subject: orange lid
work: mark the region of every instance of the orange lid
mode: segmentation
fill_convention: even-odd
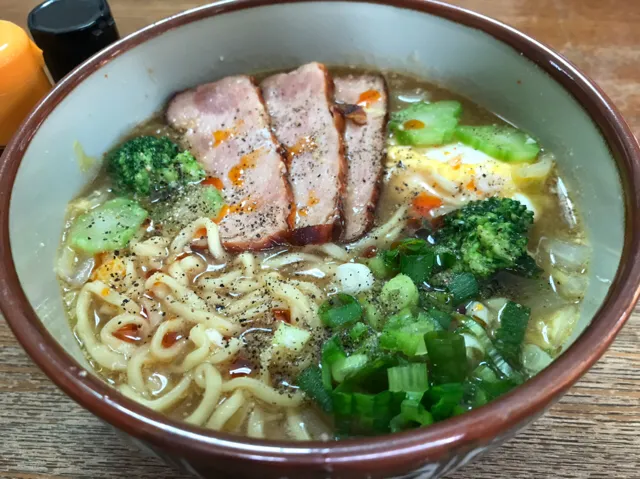
[[[0,20],[0,95],[9,93],[22,86],[26,83],[30,83],[34,77],[38,77],[42,75],[42,70],[44,63],[41,50],[32,42],[24,30],[11,22]]]

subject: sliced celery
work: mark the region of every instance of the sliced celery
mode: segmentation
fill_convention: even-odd
[[[516,163],[523,162],[534,162],[540,151],[538,143],[531,137],[525,133],[512,127],[504,125],[490,125],[488,126],[458,126],[455,131],[456,138],[463,143],[487,154],[499,160]]]
[[[74,249],[83,251],[90,254],[117,250],[126,247],[149,214],[137,202],[124,198],[115,198],[81,215],[74,222],[69,233],[69,245]]]
[[[456,126],[462,111],[461,103],[454,101],[442,101],[433,103],[418,102],[405,109],[393,114],[389,126],[397,141],[402,145],[425,146],[441,145],[449,142],[453,139]]]

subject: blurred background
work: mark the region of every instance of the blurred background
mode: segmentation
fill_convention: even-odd
[[[597,82],[620,108],[636,134],[640,134],[640,63],[640,0],[449,0],[449,3],[470,9],[505,22],[548,45],[563,54]],[[210,2],[194,0],[108,0],[121,35],[124,36],[151,23],[184,10],[203,5]],[[28,12],[39,4],[40,0],[0,0],[0,19],[8,20],[26,28]]]

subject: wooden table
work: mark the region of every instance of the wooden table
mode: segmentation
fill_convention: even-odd
[[[640,478],[640,313],[638,309],[606,356],[577,384],[565,398],[524,433],[452,477],[459,479],[520,478]],[[117,436],[114,430],[64,396],[32,363],[15,340],[5,323],[0,319],[0,477],[29,479],[59,477],[163,479],[184,477],[153,458],[148,458]],[[565,55],[599,83],[623,112],[638,137],[640,129],[640,0],[457,0],[452,2],[502,20],[548,44]],[[123,35],[173,13],[205,3],[191,0],[110,0],[112,10]],[[24,25],[29,11],[39,0],[0,0],[0,18]]]

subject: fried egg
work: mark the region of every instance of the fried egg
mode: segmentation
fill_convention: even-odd
[[[430,214],[434,217],[444,214],[471,201],[484,199],[494,196],[511,198],[521,202],[538,217],[538,208],[533,198],[524,192],[522,182],[514,180],[522,176],[516,173],[523,169],[523,164],[511,164],[500,161],[482,152],[460,143],[436,147],[420,148],[405,146],[389,146],[387,157],[387,169],[389,185],[400,193],[407,189],[411,195],[425,194],[437,201]]]

